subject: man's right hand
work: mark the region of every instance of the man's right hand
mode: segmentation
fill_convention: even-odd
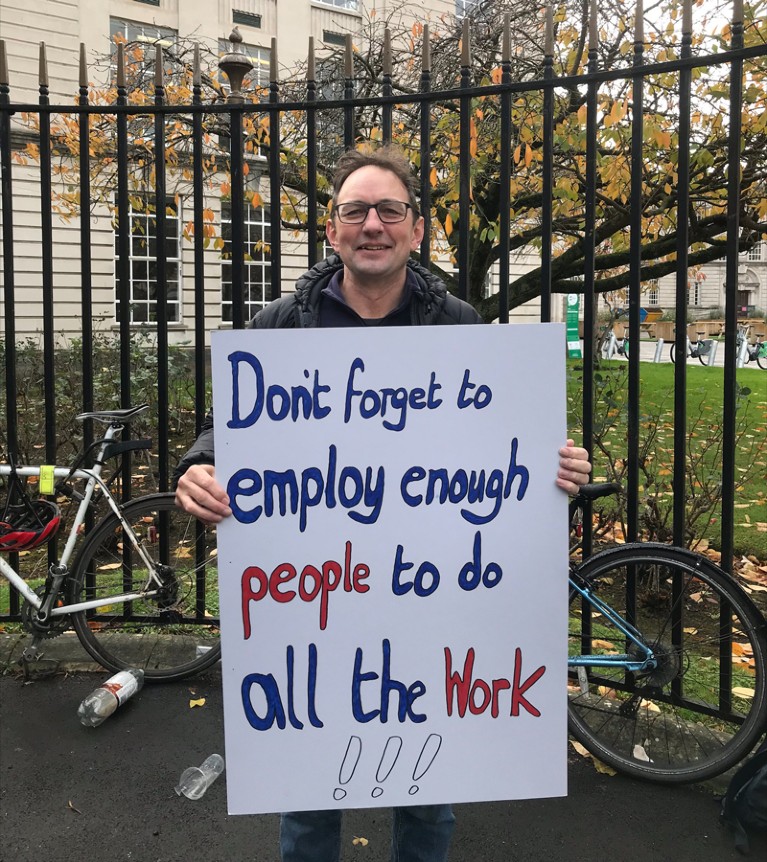
[[[224,489],[215,479],[213,466],[197,464],[190,467],[180,478],[177,487],[175,500],[177,505],[185,511],[206,523],[218,523],[231,514],[228,495]]]

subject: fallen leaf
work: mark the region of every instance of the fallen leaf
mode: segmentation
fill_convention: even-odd
[[[755,692],[755,690],[751,688],[741,687],[732,687],[732,693],[737,696],[743,698],[749,699],[753,699]]]
[[[592,761],[597,772],[608,775],[613,776],[617,775],[616,770],[606,764],[605,764],[596,758],[592,757]]]
[[[190,699],[189,704],[189,709],[196,707],[201,707],[205,705],[206,699],[204,698],[200,698],[198,699]]]
[[[82,814],[82,812],[75,806],[71,800],[69,800],[67,804],[68,809],[69,809],[75,812],[75,813]]]
[[[369,842],[367,838],[361,837],[357,837],[355,836],[352,841],[353,845],[367,846]]]

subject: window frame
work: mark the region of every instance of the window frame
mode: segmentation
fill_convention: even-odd
[[[253,254],[255,242],[260,242],[267,245],[271,244],[271,226],[269,206],[265,203],[255,208],[249,200],[244,203],[243,224],[245,249],[252,259],[243,261],[245,272],[245,317],[248,321],[271,301],[271,252],[264,249],[256,250],[258,257]],[[230,251],[230,259],[221,258],[221,289],[220,310],[222,323],[231,325],[233,316],[231,268],[232,264]],[[221,235],[225,242],[224,250],[230,245],[232,217],[231,200],[221,200]],[[260,237],[253,238],[253,228],[261,228]],[[255,272],[260,272],[260,280],[253,280],[251,276]],[[260,292],[261,298],[253,298],[254,289]],[[261,217],[257,220],[252,217],[257,213]],[[229,225],[229,232],[224,226]],[[270,236],[267,241],[267,230]]]
[[[150,255],[152,234],[147,227],[150,219],[156,221],[156,210],[152,213],[134,208],[133,202],[129,201],[128,219],[130,226],[130,236],[128,262],[129,268],[129,301],[131,326],[156,326],[157,314],[156,279],[149,279],[152,263],[157,266],[157,254]],[[166,201],[166,206],[176,209],[174,217],[166,213],[166,250],[169,241],[175,240],[175,255],[166,255],[166,264],[176,264],[176,278],[170,279],[166,270],[166,285],[168,292],[166,299],[167,319],[169,324],[182,324],[182,311],[183,279],[181,229],[183,210],[181,199],[177,205],[174,200]],[[119,226],[115,221],[113,228],[114,244],[114,271],[113,276],[114,298],[114,321],[117,326],[121,323],[119,285],[119,249],[120,239]],[[147,254],[136,254],[134,241],[142,236],[146,237]],[[135,319],[134,310],[138,307],[147,309],[145,319]],[[137,285],[146,283],[146,297],[136,297]],[[142,221],[147,223],[146,231],[134,231],[134,226]],[[150,205],[154,203],[154,195],[143,195],[143,199]],[[145,265],[146,278],[137,277],[136,272]],[[168,225],[175,223],[175,231],[172,236],[168,230]],[[175,298],[171,298],[171,285],[175,285]],[[150,287],[155,284],[154,299]]]

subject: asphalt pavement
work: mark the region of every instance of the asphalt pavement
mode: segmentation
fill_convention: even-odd
[[[109,675],[78,659],[76,640],[58,637],[58,650],[65,658],[57,675],[27,683],[12,667],[12,656],[18,652],[17,637],[0,637],[0,706],[0,852],[1,862],[57,862],[109,860],[143,862],[225,862],[278,862],[278,816],[227,816],[225,782],[219,779],[198,802],[177,796],[173,789],[183,768],[201,763],[210,753],[224,751],[221,681],[217,668],[185,682],[146,686],[98,728],[83,728],[75,713],[82,698]],[[451,862],[727,862],[742,859],[727,831],[718,824],[718,806],[711,786],[666,787],[598,773],[591,762],[569,751],[569,794],[566,798],[459,805]],[[390,813],[384,808],[350,812],[345,818],[341,862],[388,862]],[[753,859],[765,859],[767,841],[754,846]],[[202,699],[203,706],[190,706],[190,701]]]

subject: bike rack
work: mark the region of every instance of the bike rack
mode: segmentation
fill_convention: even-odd
[[[662,349],[664,344],[664,338],[659,338],[656,343],[655,353],[654,354],[653,363],[659,363],[662,361],[661,356]]]
[[[741,369],[745,365],[748,352],[748,340],[744,337],[740,343],[739,348],[736,359],[736,367]]]
[[[709,349],[707,362],[707,366],[713,366],[715,363],[716,354],[719,342],[710,338],[708,341],[709,345]]]

